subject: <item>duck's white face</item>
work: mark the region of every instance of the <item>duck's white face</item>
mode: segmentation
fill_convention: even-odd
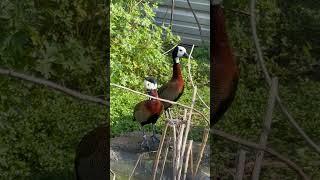
[[[177,58],[178,56],[179,58],[187,55],[187,52],[185,48],[181,46],[178,46]]]
[[[144,81],[144,85],[147,90],[153,90],[157,89],[157,83],[153,83],[149,81],[145,80]]]

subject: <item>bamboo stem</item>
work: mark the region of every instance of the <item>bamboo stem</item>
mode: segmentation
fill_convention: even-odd
[[[198,171],[198,169],[200,165],[201,159],[202,159],[206,144],[207,144],[208,137],[209,133],[209,129],[205,129],[204,133],[203,134],[202,142],[199,155],[198,158],[196,167],[194,173],[193,179],[194,179]]]
[[[267,143],[268,136],[271,129],[272,117],[273,112],[275,104],[276,97],[278,86],[278,80],[277,78],[273,78],[269,94],[268,104],[266,113],[263,125],[263,129],[260,138],[260,145],[265,148]],[[262,162],[264,155],[264,151],[259,150],[257,153],[252,175],[252,180],[258,180],[260,175],[261,168]]]
[[[160,145],[157,151],[156,160],[155,158],[153,169],[153,178],[151,179],[155,180],[156,178],[156,174],[158,166],[159,160],[161,153],[162,149],[166,134],[169,124],[170,123],[166,123],[166,124],[165,128],[161,137]]]
[[[188,150],[187,151],[185,165],[184,169],[183,180],[187,179],[186,178],[188,166],[189,161],[190,153],[192,153],[192,148],[193,140],[189,140]],[[190,168],[192,169],[193,167],[191,166]],[[192,158],[192,155],[191,156]]]
[[[139,162],[140,162],[141,159],[144,154],[143,152],[142,154],[140,154],[133,169],[129,177],[129,180],[131,179],[134,174],[135,171],[137,167]]]
[[[169,149],[171,138],[170,136],[166,146],[165,155],[162,166],[160,178],[158,179],[162,180],[161,179],[163,175],[164,170],[166,162]]]
[[[193,151],[191,147],[191,149],[190,152],[191,150],[190,155],[190,165],[191,173],[191,177],[192,177],[196,176],[194,174],[193,165],[194,167],[193,162]]]
[[[235,180],[242,180],[243,178],[245,165],[246,157],[246,153],[243,149],[239,149],[238,156],[236,171]]]
[[[113,176],[112,180],[116,180],[116,175],[114,171],[110,169],[110,173],[111,172]]]
[[[173,165],[172,163],[173,169],[173,180],[176,180],[176,155],[177,151],[176,144],[176,127],[177,126],[173,125],[173,162],[172,160]]]
[[[184,155],[186,147],[187,140],[188,138],[188,134],[190,130],[190,127],[192,115],[193,108],[195,104],[196,95],[197,91],[197,86],[194,87],[194,88],[191,107],[189,114],[189,117],[188,118],[185,132],[184,136],[183,141],[181,152],[181,159],[184,159]],[[183,161],[181,161],[179,165],[179,174],[181,174],[182,167],[183,163]]]
[[[181,172],[180,169],[180,162],[184,161],[183,160],[182,158],[181,160],[181,149],[183,134],[184,134],[185,124],[182,124],[180,130],[178,141],[177,150],[177,164],[176,168],[178,172],[178,174],[177,179],[180,180],[181,174],[181,173],[179,173],[180,171]]]
[[[191,55],[193,51],[194,47],[194,45],[193,45],[188,58],[188,65],[187,63],[188,70],[188,74],[190,82],[193,88],[194,88],[195,85],[194,84],[193,79],[191,73]],[[197,91],[197,95],[200,100],[204,106],[208,109],[209,109],[211,108],[207,105]]]

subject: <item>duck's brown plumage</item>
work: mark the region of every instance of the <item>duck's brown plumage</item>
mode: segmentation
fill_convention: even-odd
[[[160,100],[154,99],[149,99],[151,100],[146,100],[139,103],[135,106],[134,111],[134,120],[137,120],[143,126],[150,123],[155,124],[158,119],[162,113],[163,111],[163,105]],[[157,90],[152,90],[150,95],[155,97],[159,97],[158,96]]]
[[[159,89],[159,97],[165,99],[172,101],[176,101],[180,98],[183,93],[184,89],[184,83],[181,70],[181,65],[178,63],[174,63],[173,66],[173,72],[171,80],[160,88]],[[166,111],[170,106],[171,108],[172,104],[165,102],[163,102],[164,108]]]
[[[211,90],[213,99],[213,107],[211,110],[212,118],[210,123],[212,127],[223,115],[231,104],[234,99],[239,77],[239,72],[232,49],[229,43],[228,36],[226,31],[225,20],[223,10],[220,5],[211,5],[211,24],[213,27],[211,38],[211,42],[213,42],[213,46],[211,49],[211,59],[213,67],[211,71],[211,79],[213,79],[213,89]]]
[[[107,159],[109,158],[107,154],[108,143],[107,135],[108,131],[108,127],[105,125],[96,128],[85,135],[82,139],[77,148],[75,160],[76,179],[79,180],[105,179],[109,178],[108,177],[108,168]]]

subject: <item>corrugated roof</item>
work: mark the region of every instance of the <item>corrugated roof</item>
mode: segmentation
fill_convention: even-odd
[[[202,37],[200,33],[197,23],[193,14],[188,4],[187,0],[175,0],[175,5],[173,19],[173,25],[172,29],[173,33],[180,36],[183,44],[187,44],[191,45],[193,44],[198,45],[202,44],[201,36],[204,42],[204,43],[209,44],[210,38],[210,0],[190,0],[191,6],[195,13],[197,17],[202,30]],[[156,23],[160,25],[164,22],[165,25],[168,26],[170,22],[171,10],[171,0],[166,0],[159,4],[159,8],[155,9],[156,15]]]

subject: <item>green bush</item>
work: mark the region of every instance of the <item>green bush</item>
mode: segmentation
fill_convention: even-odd
[[[155,4],[141,3],[113,2],[111,6],[110,24],[111,42],[110,56],[111,60],[111,81],[123,85],[133,88],[134,87],[141,87],[141,82],[143,78],[150,75],[159,78],[159,81],[164,80],[160,77],[166,77],[167,74],[171,69],[165,56],[161,54],[164,52],[163,47],[178,43],[177,42],[178,38],[171,33],[167,28],[157,26],[154,21],[155,14],[152,9],[157,7]],[[166,36],[166,40],[163,40],[163,36]]]
[[[0,5],[0,66],[51,80],[68,87],[88,94],[101,96],[105,94],[105,68],[107,63],[102,57],[106,46],[104,40],[107,24],[105,20],[106,9],[103,4],[91,1],[59,0],[39,1],[27,0],[23,1],[1,0]],[[75,150],[82,137],[99,124],[106,121],[106,108],[80,101],[49,89],[45,87],[1,75],[0,80],[0,179],[73,179]]]

